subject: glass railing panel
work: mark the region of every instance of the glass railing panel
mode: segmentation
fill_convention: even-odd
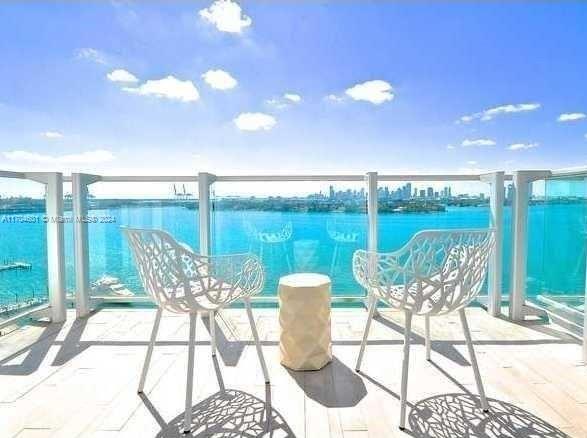
[[[329,275],[332,281],[333,296],[358,296],[364,293],[353,278],[351,263],[353,251],[366,247],[367,225],[365,183],[329,182],[248,183],[228,182],[218,182],[213,184],[212,249],[214,254],[251,252],[261,257],[266,273],[266,281],[263,296],[275,297],[279,278],[290,273],[313,272]]]
[[[128,243],[120,230],[122,226],[159,229],[169,232],[175,239],[188,245],[197,252],[199,245],[199,222],[197,183],[193,182],[187,183],[159,182],[155,183],[135,182],[97,182],[89,186],[88,212],[89,222],[88,226],[91,292],[92,296],[121,297],[130,297],[144,293]]]
[[[380,181],[378,201],[379,219],[378,250],[384,252],[394,251],[401,248],[419,231],[437,229],[482,228],[488,227],[489,221],[489,185],[479,182],[390,182]]]
[[[44,195],[46,185],[26,180],[7,178],[0,178],[0,321],[33,305],[40,304],[47,301],[47,260],[45,215],[46,211]]]
[[[528,238],[527,261],[526,290],[527,296],[534,296],[540,293],[544,285],[543,268],[545,236],[544,232],[544,228],[546,224],[546,214],[548,209],[545,194],[546,185],[544,180],[539,180],[530,184],[530,188],[528,206]]]
[[[528,291],[528,299],[557,313],[582,327],[585,301],[587,244],[587,180],[585,176],[548,179],[545,183],[544,200],[542,204],[543,224],[533,232],[529,239],[529,246],[535,240],[543,246],[539,254],[539,259],[534,263],[541,268],[536,268],[534,273],[529,273],[529,277],[536,276]]]

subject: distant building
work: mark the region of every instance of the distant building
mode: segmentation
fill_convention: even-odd
[[[411,197],[412,191],[412,187],[411,183],[407,183],[404,187],[404,194],[403,198],[405,199],[409,199]]]
[[[432,187],[428,187],[427,190],[427,198],[431,199],[434,198],[434,191]]]

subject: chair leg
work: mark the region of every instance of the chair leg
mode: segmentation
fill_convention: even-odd
[[[430,328],[430,317],[426,315],[425,318],[425,340],[426,356],[426,360],[430,361],[431,359],[431,349]]]
[[[157,308],[156,316],[152,330],[149,344],[145,358],[143,367],[138,388],[138,394],[143,393],[143,391],[147,375],[151,360],[155,342],[159,328],[160,323],[162,314],[162,308]]]
[[[481,378],[476,357],[473,346],[464,308],[459,310],[461,322],[467,345],[471,363],[473,369],[477,387],[481,401],[481,405],[484,412],[488,412],[489,408]]]
[[[184,426],[184,433],[190,433],[192,420],[192,397],[193,389],[194,371],[195,349],[196,328],[197,320],[197,313],[189,313],[190,322],[189,331],[188,356],[187,379],[186,392]]]
[[[369,297],[369,301],[368,316],[365,327],[362,340],[360,349],[356,364],[355,370],[359,373],[367,341],[371,323],[372,321],[377,302],[377,300],[374,296],[370,294]]]
[[[410,345],[411,331],[412,313],[409,311],[405,311],[405,321],[404,342],[403,351],[402,374],[400,402],[400,429],[405,430],[405,423],[407,399],[407,389],[409,366],[409,359]]]
[[[217,352],[215,326],[215,318],[216,312],[214,311],[210,311],[209,314],[210,333],[211,337],[211,348],[212,356],[215,357]]]
[[[284,252],[285,257],[287,266],[288,268],[288,272],[292,274],[293,270],[289,255],[287,248],[287,246],[285,242],[282,242],[282,248]]]
[[[247,314],[256,346],[256,348],[259,359],[262,369],[266,385],[270,383],[270,380],[262,349],[260,342],[258,333],[254,319],[249,297],[243,299],[246,308]]]
[[[333,253],[330,270],[330,276],[333,277],[334,275],[334,271],[336,267],[336,263],[338,254],[338,243],[334,248]]]

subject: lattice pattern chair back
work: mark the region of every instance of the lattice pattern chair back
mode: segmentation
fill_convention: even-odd
[[[422,315],[435,315],[444,314],[465,307],[479,294],[485,280],[489,257],[495,245],[494,229],[485,230],[432,230],[419,232],[400,250],[389,253],[378,253],[361,250],[355,252],[353,259],[353,271],[356,281],[371,293],[394,308]]]
[[[238,299],[251,296],[261,291],[264,283],[264,275],[262,267],[257,258],[250,254],[244,254],[220,256],[202,256],[195,253],[186,246],[179,243],[165,231],[157,230],[124,228],[132,250],[145,291],[161,308],[180,313],[188,313],[200,311],[213,311]]]

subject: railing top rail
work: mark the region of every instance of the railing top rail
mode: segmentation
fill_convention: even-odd
[[[318,174],[272,175],[213,175],[213,181],[218,182],[297,182],[326,181],[359,182],[365,181],[366,173],[364,174]],[[447,181],[482,181],[482,175],[478,174],[377,174],[378,181]],[[198,175],[101,175],[96,178],[104,182],[198,182]],[[27,179],[27,173],[0,171],[0,177]],[[587,169],[579,171],[553,171],[552,176],[563,175],[587,174]],[[71,182],[73,178],[69,175],[63,177],[64,182]],[[512,174],[506,174],[503,179],[512,180]]]
[[[587,177],[587,167],[582,167],[578,168],[568,169],[552,170],[550,178],[576,177]]]
[[[285,182],[292,181],[365,181],[365,174],[356,174],[354,175],[223,175],[216,175],[214,178],[215,181],[226,182],[277,182],[281,181]]]
[[[215,181],[232,182],[256,182],[279,181],[365,181],[365,174],[356,174],[354,175],[247,175],[215,176]],[[380,181],[480,181],[482,175],[474,174],[382,174],[378,174],[376,178]],[[506,175],[504,179],[511,179],[511,175]]]
[[[6,178],[10,178],[25,179],[26,177],[24,173],[22,172],[4,171],[0,170],[0,177]]]
[[[481,175],[475,174],[402,174],[379,174],[376,178],[380,181],[481,181]]]
[[[153,176],[145,175],[119,175],[115,176],[107,175],[99,176],[99,181],[106,182],[197,182],[198,178],[197,175],[157,175]],[[71,176],[64,177],[64,182],[71,182]]]

